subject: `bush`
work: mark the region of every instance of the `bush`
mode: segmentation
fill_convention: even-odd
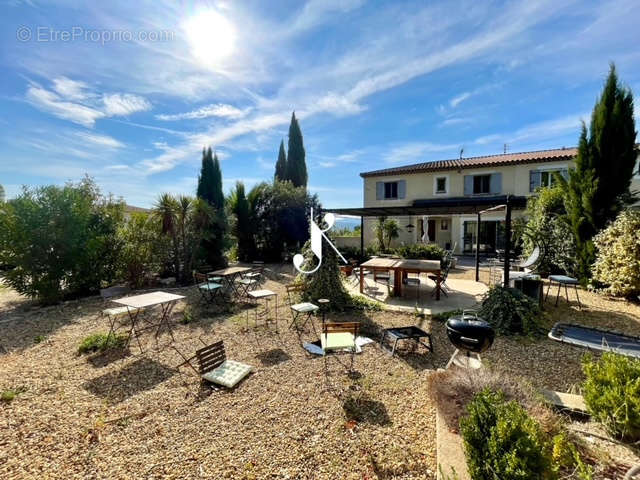
[[[122,225],[117,233],[122,241],[121,264],[121,275],[133,289],[141,288],[150,274],[160,271],[165,262],[169,260],[170,245],[162,235],[158,223],[145,213],[134,213],[129,220]]]
[[[594,243],[597,250],[596,258],[592,272],[594,280],[606,286],[605,290],[609,295],[630,297],[640,294],[640,211],[628,210],[621,213],[614,222],[594,237]]]
[[[603,424],[612,435],[626,440],[633,441],[640,439],[640,360],[626,357],[608,352],[603,354],[599,361],[594,361],[591,355],[587,355],[583,362],[583,368],[586,378],[583,387],[584,400],[591,415]]]
[[[125,334],[111,334],[109,335],[101,333],[97,333],[84,338],[78,348],[78,353],[81,354],[94,352],[98,351],[102,352],[110,349],[123,348],[126,344],[129,337]]]
[[[551,457],[551,448],[537,422],[529,416],[524,408],[514,401],[507,402],[501,392],[494,392],[487,389],[476,395],[467,407],[468,416],[461,418],[460,425],[470,477],[476,480],[522,480],[555,478]]]
[[[31,189],[25,187],[18,197],[5,203],[0,211],[0,264],[15,266],[4,274],[5,282],[21,294],[39,299],[46,303],[53,303],[67,296],[85,294],[98,291],[102,282],[110,283],[116,277],[121,248],[121,243],[117,235],[117,229],[123,218],[123,203],[102,196],[92,179],[86,178],[78,184],[70,183],[63,187],[49,186]]]
[[[442,248],[434,244],[424,244],[414,243],[416,244],[404,245],[395,249],[396,254],[403,258],[412,259],[443,260],[445,252]]]
[[[536,267],[537,271],[554,274],[572,274],[575,269],[575,248],[572,231],[564,218],[566,211],[564,205],[564,191],[559,184],[550,188],[541,188],[527,200],[527,215],[529,219],[525,226],[528,234],[523,236],[523,253],[528,256],[533,250],[535,246],[534,240],[544,246],[543,256]]]
[[[539,320],[541,313],[539,306],[535,301],[518,290],[511,288],[505,288],[496,284],[487,293],[478,312],[479,316],[491,324],[498,334],[510,335],[511,334],[524,334],[526,335],[538,333],[539,327]]]

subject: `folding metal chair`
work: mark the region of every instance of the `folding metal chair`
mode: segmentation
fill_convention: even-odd
[[[251,271],[242,276],[244,278],[257,280],[258,285],[264,282],[264,270],[265,266],[263,261],[253,261],[252,264],[253,267]]]
[[[319,310],[319,306],[309,302],[294,303],[293,296],[305,290],[303,284],[291,284],[286,286],[288,301],[292,314],[292,321],[289,326],[291,329],[294,325],[297,329],[299,328],[298,319],[300,317],[304,317],[304,322],[302,322],[302,327],[303,329],[307,322],[311,320],[311,316],[317,311]]]
[[[342,353],[350,355],[350,361],[347,371],[352,373],[355,354],[357,349],[356,340],[359,328],[359,322],[327,322],[322,324],[321,346],[324,353],[325,368],[325,372],[328,373],[327,354],[338,354]]]
[[[109,331],[108,335],[114,334],[117,327],[124,326],[130,322],[129,312],[133,313],[139,309],[124,306],[103,309],[100,314],[104,317],[107,317],[109,324]],[[112,300],[116,297],[120,297],[130,292],[130,288],[126,286],[115,286],[100,290],[100,295],[104,301]]]
[[[452,262],[451,256],[447,254],[443,260],[445,266],[441,273],[440,278],[440,283],[438,286],[438,276],[432,274],[428,275],[429,279],[436,283],[436,287],[431,294],[432,298],[436,294],[438,289],[447,297],[450,290],[446,283]]]
[[[193,274],[195,285],[201,294],[201,299],[207,303],[218,303],[218,301],[222,299],[222,284],[211,281],[211,277],[206,274],[199,273],[194,271]]]

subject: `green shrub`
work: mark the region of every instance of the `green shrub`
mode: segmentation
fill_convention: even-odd
[[[117,232],[122,242],[122,250],[120,258],[121,266],[121,275],[134,290],[143,287],[148,276],[153,273],[159,273],[164,263],[168,261],[170,247],[165,237],[161,235],[160,226],[152,217],[145,213],[134,213],[128,221],[124,222]]]
[[[111,334],[109,335],[101,333],[97,333],[84,338],[79,346],[78,351],[79,354],[89,353],[99,351],[105,351],[110,349],[123,348],[126,344],[129,337],[125,334]]]
[[[123,218],[123,203],[101,195],[93,180],[86,178],[78,184],[69,183],[63,187],[53,185],[31,189],[25,187],[19,196],[5,203],[0,211],[0,264],[15,266],[3,274],[4,281],[21,294],[39,299],[46,303],[55,303],[67,295],[79,295],[98,291],[102,282],[110,283],[117,275],[121,246],[116,231]]]
[[[552,479],[556,477],[551,460],[551,448],[538,423],[527,414],[526,410],[515,401],[507,402],[501,392],[493,392],[487,389],[477,394],[467,406],[467,415],[460,420],[460,429],[463,440],[467,464],[471,478],[475,480],[515,480]]]
[[[640,359],[634,359],[616,354],[606,352],[598,361],[594,361],[591,355],[587,355],[583,361],[583,368],[586,378],[583,387],[584,400],[591,415],[605,426],[612,435],[626,440],[633,441],[640,439]]]
[[[610,295],[630,297],[640,294],[640,211],[634,210],[628,210],[621,213],[616,220],[594,237],[594,243],[597,250],[596,260],[593,266],[592,272],[594,280],[606,286],[604,291]]]
[[[538,333],[539,329],[539,321],[541,314],[539,306],[535,301],[518,290],[497,285],[495,285],[486,293],[478,313],[481,317],[491,324],[498,334],[510,335],[511,334],[524,334],[526,335]]]
[[[395,249],[396,254],[403,258],[412,259],[442,260],[444,256],[445,252],[442,248],[434,244],[424,244],[414,243],[416,244],[404,245]]]
[[[13,390],[4,390],[0,396],[0,400],[6,403],[9,403],[13,401],[17,395],[17,392]]]
[[[36,335],[38,336],[34,337],[34,343],[37,344],[41,343],[46,340],[46,337],[43,335]]]
[[[351,308],[362,311],[382,311],[382,308],[379,302],[373,301],[358,295],[352,295],[350,303]]]

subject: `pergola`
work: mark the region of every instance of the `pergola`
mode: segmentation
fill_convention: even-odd
[[[361,222],[360,241],[361,254],[364,254],[364,217],[434,215],[457,214],[473,214],[477,215],[478,232],[476,236],[475,271],[476,281],[479,281],[480,250],[479,245],[479,228],[482,214],[503,209],[505,210],[505,249],[506,253],[504,257],[504,285],[509,286],[510,260],[511,238],[512,210],[525,209],[527,197],[510,195],[501,195],[497,196],[460,197],[440,199],[426,199],[413,201],[412,205],[402,206],[367,207],[349,208],[324,209],[324,211],[336,214],[360,217]]]

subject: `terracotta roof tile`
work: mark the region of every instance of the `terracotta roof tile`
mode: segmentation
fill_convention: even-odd
[[[547,162],[572,159],[577,155],[577,148],[561,148],[563,149],[544,150],[527,152],[511,153],[487,156],[481,156],[458,159],[440,160],[378,170],[363,172],[359,175],[362,177],[395,175],[399,174],[454,170],[495,166],[512,165],[532,163]]]

